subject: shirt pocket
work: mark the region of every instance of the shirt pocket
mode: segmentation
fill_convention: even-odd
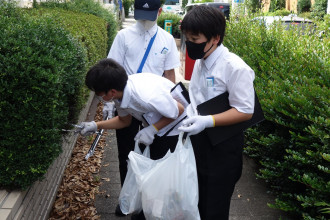
[[[208,100],[213,98],[219,95],[224,93],[225,91],[226,93],[226,87],[218,85],[214,85],[213,87],[207,87],[208,91]]]
[[[154,62],[154,66],[163,71],[165,66],[166,54],[161,54],[159,51],[157,54],[156,52],[153,60],[152,58],[152,62]]]

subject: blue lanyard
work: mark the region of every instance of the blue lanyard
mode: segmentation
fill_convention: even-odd
[[[151,38],[146,51],[139,67],[137,71],[137,73],[141,73],[144,65],[149,53],[153,43],[158,31],[158,27],[157,26],[157,30],[154,36]]]

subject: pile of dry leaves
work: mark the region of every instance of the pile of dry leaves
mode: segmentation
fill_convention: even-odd
[[[63,176],[62,182],[58,190],[56,199],[49,217],[49,220],[68,219],[88,219],[95,220],[101,218],[96,213],[96,209],[94,205],[95,196],[98,192],[98,188],[101,183],[98,175],[101,165],[102,156],[104,151],[106,131],[105,130],[96,148],[93,156],[91,156],[86,162],[85,157],[95,137],[96,136],[85,137],[79,136],[75,146],[73,150],[71,158],[67,166]],[[99,104],[97,108],[97,113],[94,120],[98,121],[102,120],[102,109],[103,105]]]

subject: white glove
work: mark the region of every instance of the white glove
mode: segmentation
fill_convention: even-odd
[[[77,129],[77,132],[81,132],[79,133],[83,136],[86,136],[91,135],[97,131],[97,126],[95,122],[96,121],[92,121],[90,122],[83,122],[80,124],[81,128]]]
[[[194,135],[199,133],[205,129],[206,128],[210,127],[214,127],[214,120],[213,116],[209,115],[205,116],[193,116],[187,119],[182,122],[182,126],[181,126],[177,129],[184,132],[188,132],[190,135]]]
[[[115,109],[115,105],[114,102],[105,102],[104,105],[102,112],[103,114],[103,120],[106,120],[107,117],[111,118],[113,117],[113,113]]]
[[[158,131],[153,125],[151,125],[139,131],[135,137],[134,140],[139,142],[140,143],[147,145],[145,146],[151,145],[154,139],[154,135],[159,132]]]

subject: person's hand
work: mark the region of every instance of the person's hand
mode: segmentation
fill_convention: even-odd
[[[190,135],[194,135],[199,133],[205,129],[206,128],[210,127],[214,127],[214,120],[213,116],[209,115],[205,116],[193,116],[187,119],[182,122],[182,126],[181,126],[177,129],[184,132],[188,132]]]
[[[140,141],[138,142],[147,145],[145,146],[151,145],[154,139],[154,135],[159,131],[152,125],[149,126],[143,129],[138,132],[134,139],[136,141]]]
[[[95,122],[96,121],[93,121],[89,122],[82,122],[79,126],[81,127],[75,130],[80,133],[82,136],[86,136],[91,135],[97,131],[97,126]]]
[[[103,115],[103,120],[106,120],[107,117],[111,118],[113,115],[113,111],[114,113],[115,106],[114,102],[108,102],[104,103],[104,106],[102,111]]]

